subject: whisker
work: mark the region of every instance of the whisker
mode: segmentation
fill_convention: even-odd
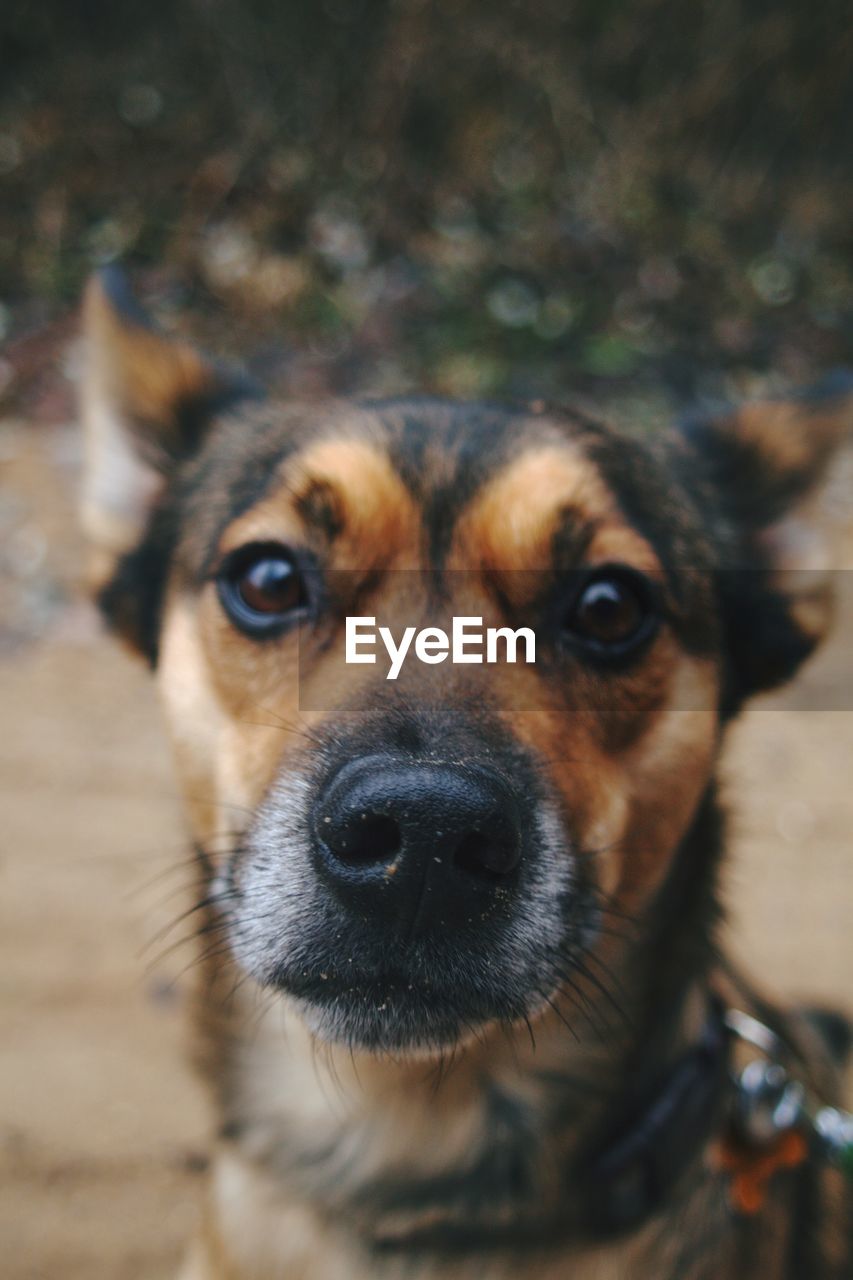
[[[559,1020],[568,1031],[576,1043],[580,1043],[580,1037],[576,1029],[569,1021],[564,1014],[559,1008],[552,996],[539,989],[537,993],[551,1009]],[[578,1013],[583,1011],[578,1008]]]
[[[169,980],[169,989],[176,989],[179,982],[186,974],[202,966],[206,961],[223,956],[228,956],[232,954],[229,944],[224,945],[218,944],[213,946],[196,956]]]
[[[576,957],[573,961],[573,967],[593,985],[604,997],[614,1011],[628,1026],[632,1026],[632,1021],[627,1012],[613,994],[608,986],[595,974],[587,968],[583,961]]]
[[[236,896],[231,890],[207,895],[193,904],[165,925],[146,941],[138,954],[139,958],[143,957],[150,948],[165,937],[181,923],[193,915],[209,907],[214,908],[221,905],[226,900],[234,900]]]
[[[172,942],[148,962],[145,968],[145,973],[150,974],[160,967],[167,958],[182,947],[206,936],[212,936],[218,933],[226,935],[227,925],[225,921],[217,919],[195,929]]]

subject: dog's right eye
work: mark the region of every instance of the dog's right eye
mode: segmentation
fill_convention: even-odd
[[[308,594],[304,577],[290,551],[282,545],[264,543],[245,546],[230,554],[217,575],[217,587],[223,608],[237,627],[251,635],[264,635],[275,631],[304,613],[308,604]]]

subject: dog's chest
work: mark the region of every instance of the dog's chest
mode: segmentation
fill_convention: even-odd
[[[659,1273],[647,1270],[648,1239],[645,1233],[628,1241],[592,1249],[524,1258],[480,1255],[450,1260],[427,1254],[415,1260],[407,1253],[378,1254],[359,1245],[352,1232],[294,1200],[267,1174],[231,1152],[216,1161],[212,1189],[217,1235],[205,1242],[209,1255],[207,1270],[199,1269],[198,1280],[219,1280],[220,1274],[255,1280],[389,1280],[521,1280],[565,1280],[568,1274],[575,1280],[659,1280]]]

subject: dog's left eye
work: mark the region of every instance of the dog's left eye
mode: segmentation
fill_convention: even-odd
[[[226,560],[217,577],[219,596],[226,613],[237,626],[250,634],[259,635],[275,630],[305,607],[308,602],[305,580],[290,550],[278,544],[252,544],[232,553]]]
[[[636,651],[650,638],[659,620],[651,584],[643,575],[619,565],[604,567],[591,573],[581,585],[563,621],[563,632],[593,656],[610,660],[626,658]]]

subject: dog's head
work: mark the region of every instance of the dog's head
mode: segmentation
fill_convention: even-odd
[[[96,552],[102,604],[112,625],[156,667],[197,841],[213,864],[212,888],[238,962],[261,983],[287,993],[319,1036],[369,1049],[407,1051],[437,1049],[489,1024],[525,1022],[550,1006],[599,951],[634,945],[607,921],[645,918],[660,893],[709,788],[722,725],[750,694],[787,680],[824,635],[830,609],[824,581],[814,573],[800,515],[849,419],[851,399],[838,383],[809,398],[749,406],[675,431],[635,439],[573,413],[419,400],[300,406],[254,397],[243,384],[149,327],[110,277],[100,277],[88,290],[84,408],[89,452],[84,515]],[[392,629],[452,628],[452,618],[481,618],[483,628],[529,628],[536,636],[536,663],[436,660],[442,639],[431,632],[396,680],[386,679],[387,665],[344,662],[346,619],[358,616]]]

